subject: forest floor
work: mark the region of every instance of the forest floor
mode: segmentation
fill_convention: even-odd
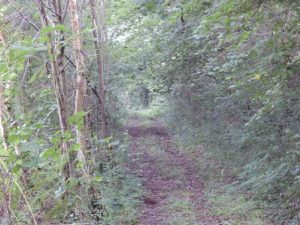
[[[127,123],[126,128],[130,137],[130,165],[128,165],[131,171],[142,180],[144,186],[145,192],[141,209],[140,225],[216,225],[222,224],[217,216],[211,215],[208,207],[207,200],[204,194],[204,183],[197,169],[194,165],[191,155],[187,154],[176,147],[164,124],[158,119],[153,118],[146,121],[141,120],[139,117],[132,117]]]

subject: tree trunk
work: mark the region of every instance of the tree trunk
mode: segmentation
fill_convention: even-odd
[[[7,150],[8,148],[8,136],[7,125],[5,117],[5,102],[4,89],[4,85],[2,80],[0,80],[0,124],[1,136],[3,144],[4,149]],[[0,46],[4,46],[5,42],[5,38],[3,33],[0,30]]]
[[[91,9],[92,17],[94,43],[96,55],[97,71],[98,72],[99,88],[98,98],[100,113],[100,132],[99,136],[102,138],[105,138],[109,136],[108,121],[105,104],[105,88],[103,75],[104,73],[103,52],[103,24],[104,16],[100,14],[100,25],[98,22],[99,20],[94,0],[89,0]],[[101,1],[99,10],[101,14],[103,14],[104,8],[103,2]]]
[[[149,89],[144,86],[142,86],[141,89],[141,98],[142,106],[144,107],[148,107],[149,105]]]
[[[8,134],[7,125],[5,117],[5,102],[4,91],[4,87],[3,82],[2,84],[0,80],[0,121],[1,137],[4,149],[7,150],[8,148]]]
[[[52,37],[51,33],[47,33],[50,41],[48,51],[48,55],[50,59],[51,71],[54,82],[54,87],[57,105],[57,109],[58,113],[61,132],[63,137],[65,132],[69,129],[68,120],[68,114],[67,89],[64,65],[65,49],[63,32],[60,31],[61,40],[52,40],[51,41]],[[53,0],[52,2],[55,12],[56,18],[55,25],[59,24],[62,25],[63,23],[61,4],[60,0]],[[47,27],[51,24],[46,14],[46,12],[42,2],[39,0],[34,0],[39,9],[42,23],[43,27]],[[68,164],[66,168],[66,179],[71,177],[74,170],[74,160],[70,155]],[[62,143],[62,153],[65,155],[69,155],[68,150],[70,145],[69,141],[67,141]]]
[[[82,43],[80,35],[81,35],[80,29],[78,9],[77,0],[69,0],[69,10],[71,18],[71,23],[72,31],[76,36],[73,41],[74,55],[76,67],[76,84],[75,109],[74,113],[76,114],[80,112],[84,112],[84,100],[86,95],[87,87],[87,81],[85,73],[85,65],[84,58],[82,52]],[[86,153],[87,147],[87,141],[85,129],[85,126],[78,125],[76,126],[77,142],[80,147],[79,155],[78,155],[81,160],[85,163],[84,153]]]

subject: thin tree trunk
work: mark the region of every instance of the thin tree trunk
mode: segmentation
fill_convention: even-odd
[[[2,80],[0,80],[0,127],[2,143],[4,150],[8,150],[9,145],[8,138],[8,133],[7,122],[5,116],[6,107],[5,104],[5,97],[4,92],[5,88]],[[1,179],[2,180],[1,189],[3,195],[5,210],[3,218],[4,222],[7,218],[7,222],[8,224],[11,220],[10,202],[10,198],[9,187],[7,187],[5,180],[7,179],[6,172],[1,167],[0,171]],[[4,35],[1,30],[0,33],[0,47],[5,46],[5,39]]]
[[[84,112],[84,100],[86,95],[87,87],[87,81],[85,73],[85,65],[84,58],[82,52],[82,44],[79,19],[77,0],[69,0],[69,10],[70,14],[72,31],[76,36],[73,41],[74,55],[76,67],[76,88],[75,105],[75,109],[74,113],[76,114],[80,112]],[[85,126],[77,125],[76,127],[77,141],[80,147],[79,155],[78,155],[81,160],[85,163],[84,153],[86,155],[87,147],[87,140],[86,135]]]
[[[57,104],[59,120],[62,137],[69,128],[68,121],[68,115],[69,115],[67,107],[68,107],[67,94],[66,75],[65,77],[64,61],[65,49],[63,32],[60,31],[61,40],[51,40],[52,36],[51,33],[47,33],[50,41],[48,51],[49,58],[52,58],[50,62],[51,68],[51,72],[53,76],[55,93]],[[43,27],[47,27],[51,24],[47,16],[43,3],[39,0],[34,0],[39,9],[42,23]],[[53,0],[52,3],[56,12],[56,19],[55,23],[62,25],[63,23],[61,4],[60,0]],[[70,155],[68,164],[66,170],[66,179],[72,176],[74,169],[74,159]],[[62,153],[65,155],[69,155],[68,150],[70,145],[68,141],[62,143]],[[59,52],[56,54],[55,50]],[[56,56],[53,58],[51,57]]]
[[[3,144],[4,149],[8,150],[8,134],[7,125],[5,117],[5,102],[4,89],[4,85],[2,80],[0,80],[0,124],[1,136]],[[0,46],[4,46],[5,42],[5,38],[3,33],[0,30]]]
[[[99,136],[102,138],[109,136],[108,121],[105,104],[105,88],[103,74],[104,74],[103,51],[103,24],[104,16],[102,15],[104,10],[104,6],[102,0],[101,2],[99,11],[101,12],[100,19],[101,19],[100,24],[98,23],[99,19],[97,13],[94,0],[89,0],[92,14],[93,23],[93,31],[94,43],[96,55],[96,59],[98,75],[99,85],[99,91],[98,98],[100,113],[100,132]]]
[[[8,148],[8,134],[7,125],[5,117],[5,102],[4,91],[4,87],[3,82],[2,84],[0,80],[0,122],[1,136],[4,149],[7,150]]]

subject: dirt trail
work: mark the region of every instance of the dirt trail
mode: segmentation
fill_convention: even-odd
[[[130,169],[138,176],[142,179],[146,192],[141,209],[140,225],[217,225],[221,224],[218,218],[209,215],[205,199],[203,195],[203,183],[198,175],[196,168],[192,165],[192,160],[178,150],[174,145],[172,139],[163,125],[157,121],[153,121],[150,125],[142,126],[139,120],[135,119],[130,121],[126,128],[130,137],[131,148],[130,157]]]

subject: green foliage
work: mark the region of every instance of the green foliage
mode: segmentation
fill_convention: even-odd
[[[299,196],[300,126],[299,27],[300,5],[297,1],[269,0],[265,1],[227,0],[216,1],[200,0],[121,0],[114,0],[106,3],[106,23],[108,32],[102,50],[107,53],[103,59],[105,63],[109,61],[110,65],[104,67],[107,99],[110,103],[107,110],[113,127],[121,124],[128,112],[144,118],[153,118],[164,114],[171,130],[184,146],[197,146],[201,144],[212,154],[229,163],[239,181],[233,186],[249,194],[251,198],[245,197],[242,193],[236,197],[226,193],[211,193],[214,213],[226,217],[235,217],[240,224],[243,219],[259,223],[262,212],[255,209],[256,201],[264,202],[266,208],[271,208],[276,221],[295,221],[300,209],[297,200]],[[61,222],[75,222],[80,219],[73,215],[74,211],[82,211],[87,220],[95,221],[98,215],[106,224],[137,223],[137,210],[141,193],[140,181],[123,168],[127,146],[122,146],[122,141],[112,137],[98,141],[95,132],[91,132],[88,155],[95,157],[86,161],[90,170],[90,177],[65,180],[64,169],[69,158],[61,150],[62,145],[68,143],[70,153],[76,153],[80,147],[76,143],[73,127],[83,128],[87,117],[92,118],[91,127],[97,123],[98,111],[79,112],[67,118],[71,128],[62,135],[59,129],[53,77],[51,73],[51,63],[59,52],[59,46],[64,45],[67,60],[63,66],[66,74],[68,99],[72,99],[74,86],[72,60],[68,55],[73,49],[69,46],[74,36],[68,28],[68,14],[64,25],[50,25],[37,31],[40,26],[39,10],[31,10],[34,1],[12,1],[8,4],[0,3],[0,27],[7,39],[0,47],[0,82],[5,86],[5,104],[4,117],[8,132],[8,149],[0,148],[1,163],[8,169],[1,169],[1,182],[8,192],[1,195],[1,199],[6,200],[5,194],[13,195],[11,206],[12,212],[18,212],[13,219],[15,223],[30,224],[30,209],[38,216]],[[92,94],[97,89],[98,79],[93,46],[91,13],[83,7],[82,19],[83,25],[82,36],[88,70],[86,76],[89,80],[87,104],[93,106],[99,104]],[[179,208],[181,220],[170,222],[185,224],[184,217],[190,206],[182,198],[169,203],[173,211]],[[101,195],[94,208],[91,206],[90,195],[87,191],[75,192],[78,187],[96,187],[97,194]],[[150,93],[150,107],[140,111],[142,100],[140,89],[145,87]],[[105,171],[96,170],[99,153],[106,167]],[[51,42],[57,44],[53,55],[47,56]],[[83,163],[76,160],[76,173],[82,171]],[[52,6],[45,10],[55,22]],[[29,202],[24,204],[24,192]],[[28,5],[28,10],[23,11],[23,5]],[[112,136],[119,136],[113,129]],[[71,104],[67,110],[72,114]],[[210,174],[203,175],[209,180]],[[150,125],[148,120],[143,125]]]
[[[264,212],[258,207],[256,202],[252,200],[246,199],[243,196],[236,193],[232,194],[224,193],[223,194],[217,193],[211,193],[208,197],[210,200],[210,204],[212,205],[211,209],[214,214],[220,216],[230,224],[237,224],[237,225],[247,224],[251,225],[260,224],[262,225],[267,223],[264,222]]]
[[[211,152],[232,163],[240,173],[240,188],[251,192],[256,199],[264,200],[274,207],[274,211],[278,220],[288,220],[287,217],[294,217],[300,211],[294,205],[299,193],[299,184],[297,175],[290,174],[299,164],[299,141],[297,137],[300,125],[299,116],[299,60],[297,47],[299,43],[297,23],[299,16],[298,11],[299,3],[292,1],[237,1],[225,0],[212,4],[206,1],[173,1],[168,3],[161,1],[142,1],[137,3],[142,9],[141,19],[129,24],[135,27],[126,42],[126,47],[134,52],[124,51],[118,62],[132,66],[124,70],[132,79],[145,85],[153,92],[165,94],[168,98],[169,113],[167,119],[172,130],[189,145],[202,143]],[[148,22],[150,17],[157,21],[154,23]],[[115,45],[118,50],[123,46]],[[141,45],[141,38],[145,41]],[[140,66],[141,58],[144,62]],[[168,15],[163,14],[168,11]]]
[[[127,158],[129,148],[125,141],[120,142],[112,141],[109,143],[113,146],[113,150],[109,152],[110,160],[104,164],[100,162],[95,178],[101,180],[96,187],[101,194],[101,198],[92,204],[98,206],[97,210],[98,216],[102,214],[101,220],[103,224],[136,224],[139,218],[139,214],[138,209],[141,203],[143,192],[141,181],[130,172],[126,165],[130,163]]]
[[[188,201],[188,197],[185,198],[184,196],[182,197],[175,196],[169,200],[166,211],[167,211],[168,216],[165,222],[169,225],[190,225],[197,224],[197,221],[193,206],[189,200]],[[176,216],[173,215],[175,214]]]
[[[84,119],[87,114],[87,112],[80,111],[82,112],[79,112],[69,117],[68,120],[70,124],[75,125],[81,128],[83,127],[84,123]]]

